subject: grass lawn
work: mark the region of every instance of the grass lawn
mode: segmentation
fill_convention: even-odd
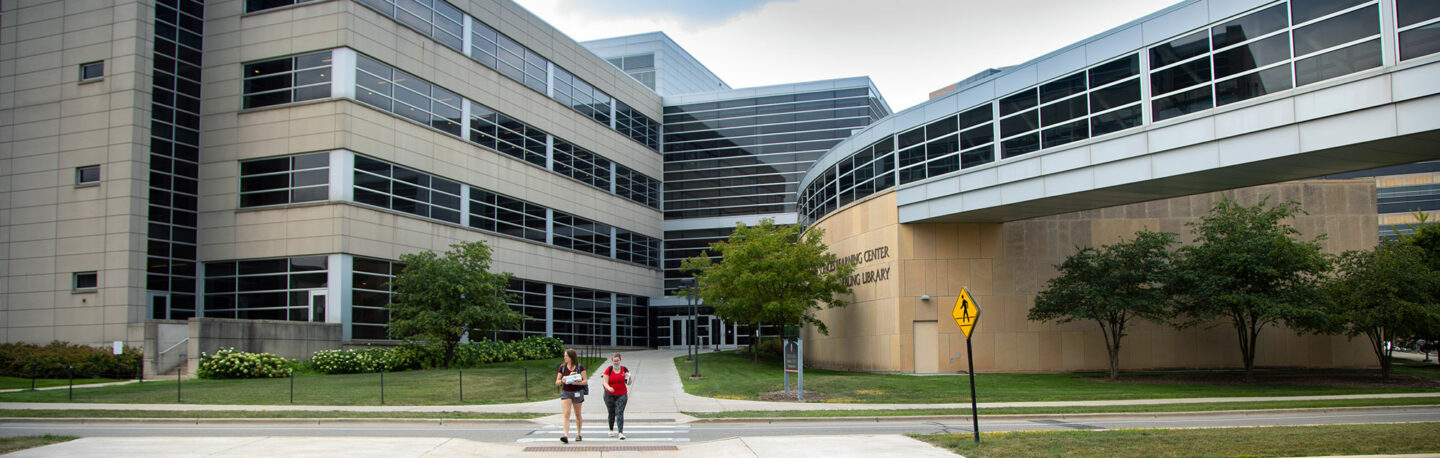
[[[1396,362],[1392,374],[1410,377],[1410,383],[1380,383],[1376,371],[1308,371],[1280,370],[1259,372],[1259,383],[1236,383],[1237,371],[1123,373],[1121,382],[1108,382],[1103,373],[1018,374],[979,374],[975,378],[979,402],[1061,401],[1219,397],[1283,396],[1415,392],[1438,392],[1440,388],[1416,385],[1440,378],[1440,371],[1434,367]],[[825,399],[819,402],[863,403],[954,403],[969,402],[968,378],[964,376],[920,376],[832,371],[806,368],[805,390],[820,393]],[[703,396],[732,399],[760,399],[761,393],[783,390],[781,362],[778,357],[752,364],[749,357],[729,352],[701,355],[700,364],[701,380],[689,380],[693,367],[678,356],[674,361],[687,393]]]
[[[15,418],[208,418],[219,418],[292,419],[369,418],[384,419],[407,418],[432,419],[528,419],[537,418],[549,414],[515,413],[436,412],[363,412],[341,411],[170,411],[148,410],[62,410],[21,409],[0,411],[0,417]]]
[[[10,377],[0,376],[0,389],[27,389],[31,388],[32,379],[28,378]],[[63,379],[35,379],[35,387],[40,388],[56,386],[67,386],[70,380],[62,378]],[[103,378],[74,379],[75,385],[102,383],[121,381],[123,380]]]
[[[555,398],[554,371],[562,359],[550,359],[491,364],[480,368],[464,369],[464,402],[460,400],[460,372],[454,369],[393,372],[384,374],[384,405],[458,405],[526,402],[526,387],[528,383],[530,401]],[[179,388],[184,404],[277,405],[290,403],[290,378],[270,379],[208,380],[184,380]],[[381,405],[380,373],[335,375],[297,374],[294,379],[294,403],[300,405]],[[0,393],[0,400],[14,402],[161,403],[176,403],[177,383],[172,379],[117,386],[75,389],[73,402],[67,398],[67,390]],[[522,374],[528,368],[528,381]]]
[[[1148,413],[1286,409],[1394,406],[1421,406],[1440,405],[1440,398],[1404,398],[1400,399],[1365,399],[1208,403],[1167,404],[1122,406],[1029,407],[1017,408],[997,408],[979,409],[979,415],[1070,414],[1106,413]],[[792,417],[868,417],[909,416],[970,415],[970,409],[927,409],[845,410],[803,411],[740,411],[705,413],[685,413],[698,418],[769,418]]]
[[[1382,424],[1155,430],[1025,432],[981,434],[981,444],[976,445],[971,434],[914,435],[910,436],[970,457],[1093,456],[1292,456],[1440,453],[1440,423],[1409,423],[1405,424]]]
[[[73,440],[78,437],[72,436],[63,436],[46,434],[41,436],[28,436],[0,437],[0,454]]]

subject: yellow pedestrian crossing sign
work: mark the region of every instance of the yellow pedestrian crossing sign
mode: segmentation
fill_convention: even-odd
[[[962,289],[952,312],[952,315],[957,324],[964,333],[967,339],[969,339],[980,315],[981,309],[971,296],[966,288]]]

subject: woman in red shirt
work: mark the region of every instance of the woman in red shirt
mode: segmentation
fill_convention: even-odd
[[[621,356],[618,352],[611,357],[611,363],[602,374],[605,389],[604,400],[608,413],[609,427],[609,436],[614,437],[616,433],[616,426],[619,425],[619,440],[627,439],[623,432],[624,412],[628,399],[628,386],[632,380],[631,375],[627,368],[621,365]]]

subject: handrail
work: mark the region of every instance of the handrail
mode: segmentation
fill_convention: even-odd
[[[157,355],[163,355],[174,349],[180,345],[189,341],[189,337],[186,337],[173,345],[164,350],[160,351]]]

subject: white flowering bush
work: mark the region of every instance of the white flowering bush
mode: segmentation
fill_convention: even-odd
[[[268,353],[248,353],[229,348],[219,350],[214,355],[202,353],[199,365],[198,377],[207,379],[266,378],[284,377],[288,375],[293,361]]]
[[[315,353],[309,363],[315,372],[326,374],[344,374],[377,372],[382,369],[389,371],[394,370],[395,365],[387,349],[374,348],[370,349],[323,350]]]

